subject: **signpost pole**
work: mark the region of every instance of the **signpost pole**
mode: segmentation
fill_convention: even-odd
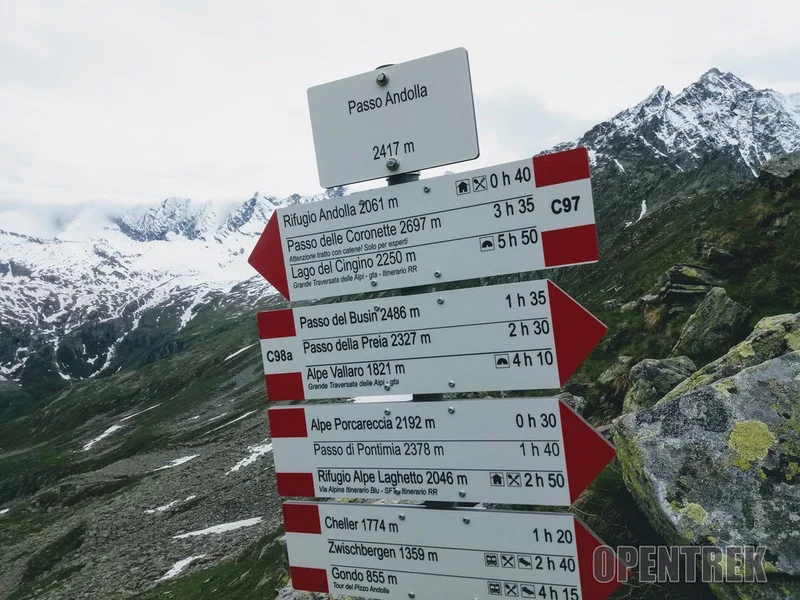
[[[388,186],[392,186],[412,182],[418,181],[420,177],[420,171],[387,176],[386,180]],[[436,287],[432,285],[425,285],[421,286],[411,287],[401,289],[400,295],[403,296],[434,292]],[[412,401],[416,402],[429,401],[439,401],[443,400],[443,394],[437,393],[435,394],[416,394],[412,396]],[[457,504],[451,503],[433,503],[439,505],[454,506]],[[393,64],[384,64],[376,68],[376,70],[391,66]],[[396,159],[389,159],[390,161],[394,160],[397,165]]]

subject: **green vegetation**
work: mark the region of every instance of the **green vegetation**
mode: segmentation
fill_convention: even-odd
[[[693,309],[691,302],[684,311],[678,306],[670,308],[658,301],[647,303],[639,300],[647,294],[657,294],[665,282],[664,275],[672,265],[687,263],[703,266],[719,278],[730,297],[753,311],[748,330],[761,318],[800,311],[800,278],[791,275],[800,272],[800,228],[796,222],[800,209],[800,173],[795,173],[780,190],[757,182],[737,185],[729,189],[710,191],[675,201],[663,207],[605,244],[601,251],[601,259],[597,264],[534,274],[552,278],[609,327],[608,334],[566,386],[569,392],[585,396],[589,404],[587,414],[594,423],[607,423],[620,412],[622,399],[597,386],[596,378],[622,355],[633,356],[634,363],[646,358],[664,358],[670,353]],[[635,304],[625,310],[603,306],[609,300]],[[720,347],[717,357],[729,349]]]
[[[284,533],[279,532],[264,537],[250,545],[241,555],[234,560],[224,562],[214,567],[196,572],[161,584],[149,592],[136,596],[136,600],[154,600],[166,598],[189,600],[232,598],[239,600],[256,600],[273,599],[288,580],[288,569],[285,559],[285,547],[279,539]]]

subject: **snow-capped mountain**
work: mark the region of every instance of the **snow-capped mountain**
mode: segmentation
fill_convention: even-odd
[[[274,291],[248,266],[246,259],[275,207],[322,198],[293,196],[282,200],[257,193],[245,202],[223,205],[170,197],[157,205],[114,214],[89,208],[58,222],[55,234],[33,235],[21,229],[12,230],[0,209],[0,391],[6,379],[25,382],[27,370],[37,369],[30,379],[41,379],[43,370],[52,378],[63,381],[80,379],[115,369],[114,356],[155,308],[165,309],[149,325],[173,333],[190,323],[203,305],[225,299],[251,308],[258,299]],[[661,86],[641,102],[592,128],[577,140],[556,147],[588,146],[592,160],[596,215],[602,239],[626,231],[624,227],[676,197],[707,187],[717,187],[752,178],[771,156],[800,149],[800,93],[786,96],[771,90],[758,90],[735,76],[713,68],[676,96]],[[329,195],[342,195],[343,188],[329,190]],[[149,342],[147,337],[129,344]]]
[[[676,96],[661,85],[640,103],[619,113],[609,121],[597,125],[575,142],[592,150],[595,163],[616,159],[614,148],[627,141],[636,140],[645,145],[653,155],[663,158],[681,171],[696,168],[709,153],[727,148],[734,148],[744,164],[757,176],[759,168],[773,156],[793,151],[800,147],[800,94],[785,96],[769,89],[758,90],[731,73],[723,73],[714,67]],[[620,160],[616,167],[623,173],[626,165]]]
[[[57,373],[65,381],[93,376],[111,365],[116,346],[139,325],[141,314],[154,307],[168,305],[176,317],[175,330],[185,326],[195,315],[198,307],[239,287],[239,297],[249,304],[274,290],[247,265],[246,258],[276,206],[319,199],[294,196],[281,200],[259,194],[238,205],[217,205],[170,197],[154,207],[130,210],[119,215],[98,216],[97,211],[85,210],[63,223],[55,237],[42,238],[0,229],[0,377],[19,380],[30,357],[51,347]]]
[[[785,96],[771,89],[757,89],[731,73],[724,73],[714,67],[676,95],[660,85],[644,100],[592,128],[576,140],[556,146],[555,151],[582,145],[589,149],[593,170],[593,187],[597,196],[598,225],[605,235],[613,235],[645,214],[680,195],[756,177],[762,165],[772,157],[800,149],[800,93]]]

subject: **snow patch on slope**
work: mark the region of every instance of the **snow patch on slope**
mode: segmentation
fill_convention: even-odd
[[[210,535],[228,532],[247,527],[250,527],[258,524],[262,521],[263,517],[257,517],[249,519],[213,526],[205,529],[186,533],[173,536],[173,539],[183,539],[191,537]]]
[[[223,362],[226,362],[244,352],[250,348],[256,345],[255,343],[247,346],[231,354],[224,359]]]
[[[190,461],[198,457],[200,455],[189,455],[191,456],[186,456],[175,459],[166,465],[165,465],[154,470],[154,472],[160,471],[177,467]]]
[[[83,447],[83,451],[87,451],[91,449],[94,445],[113,434],[115,432],[123,428],[119,425],[112,425],[102,433],[98,436],[94,438],[87,443]]]
[[[159,582],[171,579],[178,575],[194,561],[204,558],[207,555],[204,554],[196,556],[191,556],[175,563],[171,569],[167,573],[156,581]]]
[[[165,505],[157,507],[153,509],[147,509],[143,511],[143,514],[154,514],[158,512],[166,512],[174,506],[188,502],[196,498],[195,494],[189,496],[183,500],[175,500]]]
[[[272,443],[264,440],[262,444],[248,447],[249,455],[241,460],[228,471],[228,473],[238,472],[242,468],[250,465],[256,462],[261,457],[271,452],[273,447]]]

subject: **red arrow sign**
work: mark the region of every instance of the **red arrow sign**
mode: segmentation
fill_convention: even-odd
[[[596,572],[596,550],[605,546],[583,523],[571,514],[497,511],[472,509],[440,510],[415,506],[350,505],[339,503],[284,503],[283,510],[292,585],[298,590],[394,600],[448,598],[472,598],[490,600],[497,596],[529,598],[573,598],[577,600],[605,600],[618,586],[618,580],[628,572],[610,549],[601,552],[603,558],[613,563]]]
[[[543,280],[334,304],[318,305],[259,313],[258,321],[268,394],[271,400],[295,400],[363,395],[541,389],[557,389],[564,384],[606,332],[606,327],[553,283]]]
[[[615,449],[586,422],[558,398],[489,399],[435,403],[360,403],[344,408],[336,404],[270,408],[269,416],[278,492],[284,496],[350,498],[372,499],[390,496],[398,500],[436,500],[560,506],[570,506],[615,455]],[[424,450],[410,461],[403,449],[420,447]],[[381,441],[374,441],[379,429]]]
[[[304,300],[522,272],[598,261],[599,257],[587,149],[580,148],[454,175],[448,175],[280,209],[274,212],[248,260],[287,300]]]

